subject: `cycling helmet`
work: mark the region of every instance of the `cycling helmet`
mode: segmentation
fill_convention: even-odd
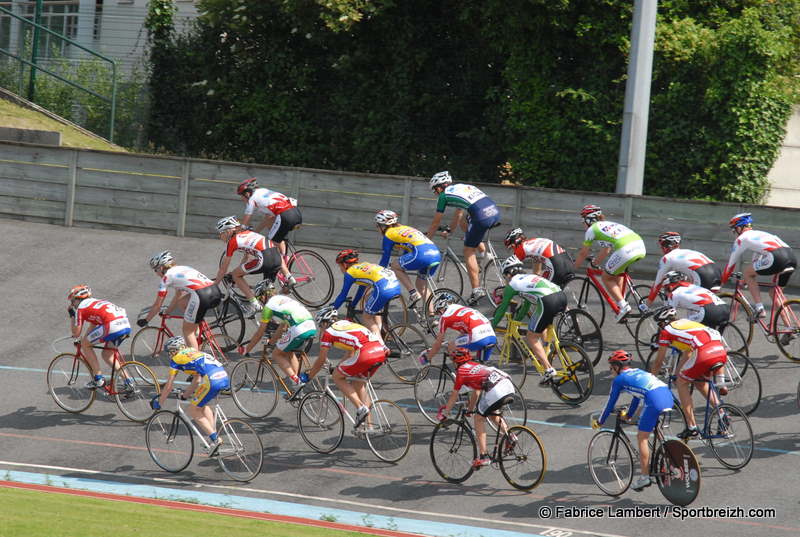
[[[375,216],[375,222],[379,225],[386,226],[398,223],[398,215],[394,211],[388,210],[380,210]]]
[[[662,280],[662,286],[670,288],[675,285],[686,280],[686,278],[684,274],[678,271],[673,270],[666,273]]]
[[[462,364],[467,362],[471,360],[472,358],[470,351],[467,349],[462,347],[458,347],[450,354],[452,361],[456,364]]]
[[[254,289],[254,293],[256,297],[270,297],[275,294],[276,290],[274,283],[270,280],[262,280],[256,285]]]
[[[603,213],[600,207],[595,205],[586,205],[580,212],[581,216],[588,225],[598,220]]]
[[[676,232],[666,232],[658,235],[658,244],[663,248],[667,249],[671,249],[676,247],[680,245],[682,238],[680,234]]]
[[[183,336],[174,336],[166,340],[164,347],[164,351],[171,354],[177,352],[182,348],[186,347],[186,343]]]
[[[729,222],[729,227],[733,229],[740,227],[748,226],[752,224],[752,213],[739,213],[731,218]]]
[[[92,297],[92,292],[90,288],[86,285],[79,285],[71,288],[68,294],[68,300],[80,299],[84,299]]]
[[[149,263],[152,269],[155,269],[173,262],[174,258],[170,251],[163,251],[151,257]]]
[[[524,234],[521,228],[518,227],[513,229],[508,232],[505,238],[504,243],[507,248],[511,248],[516,245],[523,240],[525,240]]]
[[[259,187],[256,178],[249,178],[240,183],[237,189],[237,195],[243,195],[246,193],[252,193],[255,189]]]
[[[433,175],[429,182],[429,186],[433,191],[436,187],[448,185],[452,183],[452,178],[448,171],[442,171],[437,173]]]
[[[439,313],[443,312],[448,306],[455,303],[459,301],[459,297],[451,293],[447,292],[442,292],[437,294],[435,299],[433,302],[433,308],[434,312]]]
[[[632,354],[624,350],[620,349],[613,352],[608,358],[609,364],[615,364],[619,365],[628,364],[631,362]]]
[[[349,249],[343,249],[337,254],[336,259],[336,264],[343,263],[354,263],[358,262],[359,258],[359,253],[357,250]]]
[[[523,271],[523,262],[519,260],[516,256],[512,255],[503,261],[501,268],[503,275],[508,276],[512,276],[519,273]]]
[[[676,309],[672,307],[663,307],[655,312],[653,316],[654,321],[661,325],[668,323],[676,319],[677,314]]]
[[[216,227],[217,232],[220,233],[230,230],[235,229],[241,226],[241,224],[238,219],[234,216],[229,216],[221,219],[217,222]]]
[[[335,323],[338,319],[338,311],[332,307],[321,308],[316,314],[315,317],[315,321],[318,326],[324,323]]]

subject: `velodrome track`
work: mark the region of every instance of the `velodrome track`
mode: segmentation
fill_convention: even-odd
[[[44,371],[53,355],[49,342],[67,333],[66,290],[78,283],[88,283],[98,295],[126,308],[133,320],[140,308],[153,302],[158,282],[146,262],[153,253],[170,248],[179,262],[213,275],[222,245],[220,241],[112,231],[70,228],[11,220],[0,220],[0,289],[7,302],[0,329],[3,350],[0,354],[0,471],[21,471],[153,485],[156,478],[168,478],[160,486],[290,501],[327,508],[345,509],[378,515],[432,520],[550,536],[595,535],[672,537],[679,534],[788,536],[800,534],[799,508],[795,493],[800,456],[798,411],[795,400],[799,366],[777,355],[777,349],[756,332],[751,352],[761,372],[764,390],[761,406],[751,418],[757,442],[754,460],[739,473],[723,468],[706,449],[694,444],[703,468],[702,490],[692,508],[734,506],[776,509],[774,518],[692,518],[681,522],[668,513],[661,518],[540,518],[541,509],[663,506],[666,502],[655,486],[614,499],[600,493],[586,471],[586,447],[593,432],[587,427],[589,413],[603,406],[610,378],[601,364],[595,394],[578,409],[557,402],[551,392],[529,381],[523,390],[529,402],[529,415],[546,448],[549,460],[544,482],[528,495],[510,488],[497,470],[483,469],[461,486],[443,482],[431,465],[427,447],[431,428],[412,408],[413,398],[410,387],[394,382],[389,370],[377,373],[379,395],[405,404],[414,427],[414,443],[408,456],[395,466],[378,461],[365,445],[345,434],[343,445],[331,455],[320,455],[310,450],[298,435],[294,410],[281,402],[274,416],[255,424],[265,447],[265,462],[261,476],[243,487],[221,474],[216,463],[197,457],[185,472],[173,476],[160,471],[147,455],[142,426],[125,420],[113,402],[99,398],[85,414],[75,415],[61,411],[47,393]],[[623,328],[605,323],[606,348],[632,342]],[[229,414],[240,414],[229,398],[222,401]],[[323,252],[330,261],[334,252]]]

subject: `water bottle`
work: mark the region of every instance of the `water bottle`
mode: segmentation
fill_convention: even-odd
[[[647,312],[649,308],[647,306],[645,303],[640,303],[638,306],[639,311],[643,313]]]
[[[298,375],[298,376],[301,383],[308,383],[310,379],[308,374],[307,372],[303,372]]]

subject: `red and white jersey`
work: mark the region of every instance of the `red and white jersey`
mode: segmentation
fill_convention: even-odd
[[[711,291],[703,287],[685,282],[680,282],[680,285],[673,290],[669,295],[667,301],[669,305],[675,308],[680,308],[692,311],[698,311],[707,305],[723,305],[724,301]]]
[[[775,235],[766,232],[749,229],[738,236],[732,247],[731,255],[722,275],[722,281],[725,282],[733,272],[739,260],[746,250],[753,251],[753,262],[762,255],[768,252],[781,248],[788,247],[788,244]]]
[[[662,256],[655,279],[655,284],[651,289],[648,299],[654,300],[662,286],[662,281],[667,272],[676,271],[686,275],[692,277],[692,272],[703,266],[714,263],[712,260],[700,252],[688,249],[676,248]]]
[[[665,326],[661,331],[659,335],[659,346],[664,347],[669,346],[673,346],[682,351],[699,348],[706,344],[714,342],[721,342],[722,338],[719,332],[700,323],[684,319],[680,319],[672,322]]]
[[[264,188],[258,188],[253,192],[248,201],[247,206],[244,212],[246,216],[253,214],[256,210],[264,214],[269,213],[276,216],[289,209],[297,205],[296,200],[288,197],[281,193]]]
[[[320,340],[320,347],[331,347],[331,346],[349,351],[359,349],[370,342],[380,341],[371,331],[362,325],[346,320],[341,320],[334,323],[328,328],[324,332]]]
[[[213,281],[198,271],[188,266],[174,266],[167,270],[162,280],[159,288],[158,295],[162,297],[167,295],[169,288],[186,291],[191,290],[198,290],[212,285]]]
[[[519,260],[523,262],[526,258],[530,258],[539,263],[544,263],[548,259],[552,258],[554,255],[564,253],[564,249],[549,239],[543,238],[529,238],[516,246],[514,253]]]
[[[469,334],[476,328],[480,326],[487,325],[491,326],[491,322],[480,312],[472,308],[455,304],[450,304],[441,316],[439,324],[439,332],[442,333],[448,329],[452,329],[465,334]]]
[[[110,302],[94,298],[88,298],[81,301],[77,307],[74,322],[75,326],[80,326],[85,322],[91,323],[95,325],[103,325],[108,324],[115,320],[127,318],[126,311]]]
[[[484,386],[484,382],[492,375],[499,375],[503,377],[509,377],[506,373],[494,367],[484,365],[471,361],[459,365],[456,373],[456,377],[454,385],[454,390],[459,390],[463,385],[475,390],[480,390]]]
[[[259,256],[267,248],[275,247],[275,244],[263,235],[252,231],[242,231],[233,235],[228,241],[226,249],[226,256],[230,257],[238,250],[253,256]]]

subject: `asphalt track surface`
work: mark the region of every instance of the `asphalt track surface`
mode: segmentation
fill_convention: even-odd
[[[611,380],[601,366],[593,397],[576,409],[556,401],[552,392],[529,381],[522,390],[528,400],[529,420],[542,439],[548,454],[548,468],[543,483],[531,493],[516,492],[495,469],[484,468],[460,486],[442,482],[429,460],[428,443],[432,427],[414,410],[411,387],[394,382],[390,371],[379,370],[376,386],[381,396],[405,405],[413,426],[413,444],[408,455],[396,465],[378,461],[365,444],[346,434],[342,445],[330,456],[311,452],[297,432],[295,410],[281,401],[273,417],[254,423],[266,449],[262,475],[243,487],[224,476],[215,462],[196,457],[186,471],[176,475],[164,474],[147,455],[142,426],[125,420],[113,402],[100,398],[83,414],[75,415],[60,411],[47,392],[44,372],[52,356],[51,341],[68,333],[65,294],[71,285],[88,282],[96,294],[126,308],[131,318],[154,299],[158,281],[146,263],[152,253],[170,248],[179,262],[213,275],[222,245],[219,240],[199,239],[63,227],[0,219],[0,271],[7,312],[0,324],[2,388],[0,405],[0,472],[6,469],[96,478],[98,470],[104,479],[153,484],[155,478],[170,478],[169,487],[279,499],[327,508],[341,508],[381,515],[436,520],[489,528],[560,537],[572,535],[667,536],[691,532],[700,535],[799,535],[798,504],[795,494],[800,451],[795,397],[798,379],[797,366],[777,354],[777,348],[756,332],[751,352],[761,373],[764,390],[761,406],[751,418],[757,444],[752,462],[739,472],[722,468],[707,448],[692,443],[701,461],[703,482],[700,495],[691,508],[711,507],[774,508],[774,516],[727,518],[721,516],[675,519],[673,511],[662,510],[660,518],[644,517],[566,517],[564,509],[666,506],[666,502],[655,485],[639,493],[629,491],[617,500],[600,493],[586,470],[586,447],[593,432],[588,428],[589,414],[603,406]],[[605,323],[606,348],[630,346],[631,338],[623,328]],[[229,415],[240,415],[230,397],[221,401]],[[549,510],[551,519],[540,516]]]

